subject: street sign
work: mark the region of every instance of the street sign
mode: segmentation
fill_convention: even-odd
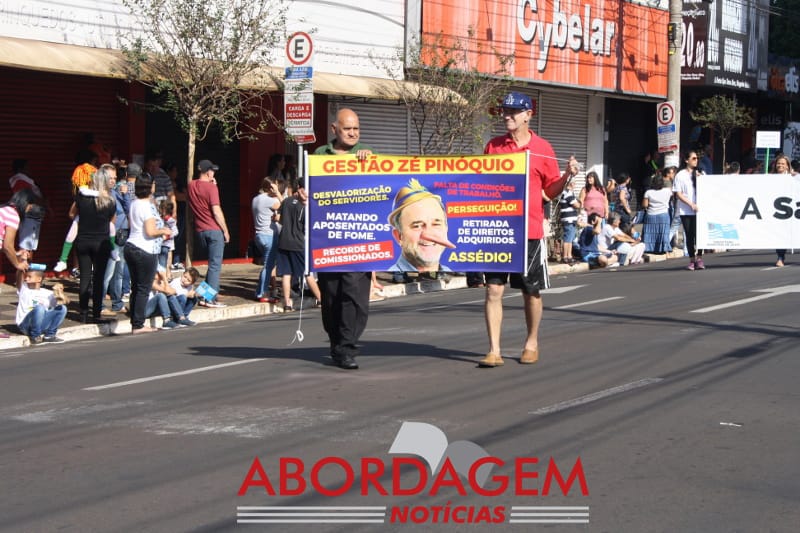
[[[657,109],[657,126],[658,148],[659,153],[678,151],[678,142],[677,127],[675,123],[675,107],[672,101],[658,103]]]
[[[756,131],[756,148],[778,149],[781,148],[781,131]]]
[[[287,57],[292,64],[298,66],[303,65],[311,59],[313,51],[313,43],[310,36],[304,32],[296,32],[289,37],[287,41],[286,50]]]
[[[313,43],[310,36],[304,32],[296,32],[288,38],[286,48],[287,66],[285,70],[284,91],[284,122],[286,132],[293,137],[296,144],[307,144],[316,142],[313,126],[314,107],[312,53],[313,55]]]
[[[675,114],[674,105],[672,101],[664,102],[658,104],[657,109],[657,119],[660,125],[668,125],[674,123]]]

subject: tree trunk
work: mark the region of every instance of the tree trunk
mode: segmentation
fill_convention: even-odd
[[[194,238],[193,214],[189,204],[188,187],[194,176],[196,141],[197,123],[192,121],[189,126],[187,149],[188,149],[187,166],[187,207],[185,211],[185,266],[188,270],[192,265],[193,242]]]
[[[722,173],[724,174],[726,169],[727,163],[726,152],[726,148],[727,138],[723,137],[721,137],[722,151]]]

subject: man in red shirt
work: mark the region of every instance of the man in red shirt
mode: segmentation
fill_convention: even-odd
[[[490,139],[485,148],[485,154],[529,152],[528,182],[530,199],[527,216],[528,230],[528,246],[527,271],[523,273],[486,273],[486,289],[485,312],[490,345],[489,353],[478,364],[482,367],[495,367],[503,364],[500,348],[500,336],[503,312],[503,296],[505,284],[510,280],[511,286],[522,290],[527,328],[527,336],[520,363],[531,364],[539,361],[538,330],[543,307],[540,291],[549,287],[547,264],[547,249],[544,241],[543,222],[544,217],[543,204],[561,193],[568,177],[578,173],[578,164],[574,157],[570,158],[567,170],[561,175],[552,145],[529,130],[529,121],[536,111],[529,96],[516,92],[510,92],[503,100],[501,111],[507,131],[505,135]]]
[[[218,188],[216,183],[215,172],[220,168],[208,160],[201,160],[198,164],[198,178],[189,182],[187,192],[189,203],[194,216],[194,224],[199,240],[208,249],[208,267],[205,281],[218,293],[220,287],[219,283],[224,249],[225,244],[231,241],[224,214],[221,208]],[[212,300],[207,300],[200,304],[209,307],[225,307],[216,297]]]

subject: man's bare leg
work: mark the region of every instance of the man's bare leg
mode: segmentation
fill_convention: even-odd
[[[538,333],[543,311],[543,304],[541,294],[538,292],[534,294],[527,294],[523,292],[524,307],[526,320],[527,332],[528,333],[525,344],[521,362],[528,363],[532,363],[538,361]]]
[[[283,275],[281,279],[284,303],[284,309],[292,307],[291,290],[291,275]]]
[[[492,357],[488,356],[481,362],[488,366],[495,366],[502,363],[500,347],[500,342],[503,314],[503,303],[504,285],[487,284],[486,288],[485,311],[485,317],[490,346],[489,351]]]

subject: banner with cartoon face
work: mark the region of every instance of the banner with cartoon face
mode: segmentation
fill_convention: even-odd
[[[474,156],[373,156],[361,161],[353,155],[330,156],[308,155],[307,265],[309,271],[324,272],[380,271],[409,272],[524,272],[527,253],[527,153]]]

